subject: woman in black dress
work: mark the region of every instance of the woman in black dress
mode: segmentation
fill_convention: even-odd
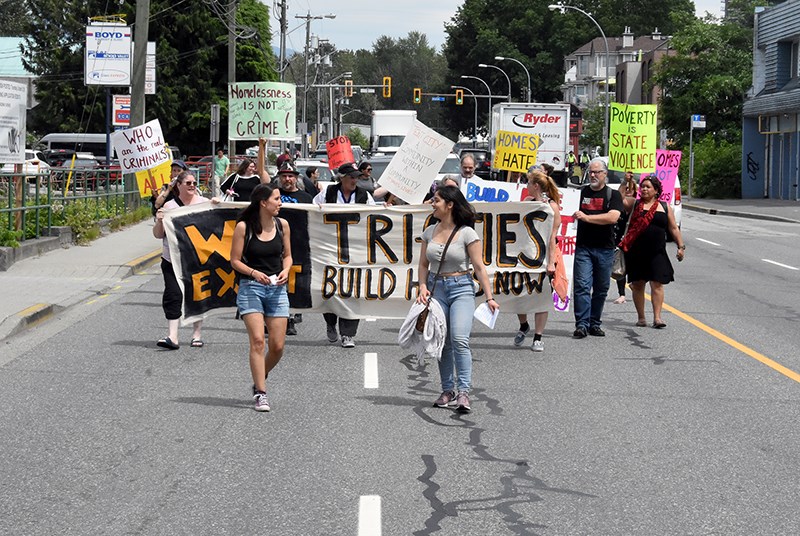
[[[647,325],[645,317],[645,284],[650,282],[651,298],[654,318],[652,327],[660,329],[666,327],[661,315],[664,298],[664,285],[674,280],[674,272],[666,250],[666,237],[668,231],[677,243],[677,260],[682,262],[685,252],[685,246],[672,209],[669,204],[658,201],[663,189],[660,182],[654,175],[641,180],[639,187],[640,199],[634,203],[630,215],[631,221],[627,232],[620,245],[625,253],[627,277],[631,286],[634,303],[637,313],[636,325],[642,327]]]

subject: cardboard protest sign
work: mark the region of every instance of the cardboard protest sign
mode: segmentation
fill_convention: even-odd
[[[495,139],[495,155],[493,161],[493,165],[498,169],[511,171],[526,172],[532,165],[536,164],[538,150],[541,145],[541,137],[537,134],[533,134],[499,130]]]
[[[662,193],[659,200],[670,203],[674,194],[675,184],[678,174],[682,155],[682,151],[673,151],[656,149],[656,168],[655,173],[662,186]],[[650,174],[642,173],[639,181]]]
[[[612,170],[625,171],[631,171],[635,173],[649,173],[654,172],[656,167],[655,154],[658,145],[657,124],[657,105],[632,105],[616,103],[611,103],[611,120],[609,140],[609,157],[608,168]]]
[[[135,173],[138,188],[141,198],[149,198],[153,192],[158,192],[162,186],[170,183],[171,164],[171,160],[149,170],[143,171],[139,171]]]
[[[527,195],[527,187],[525,184],[494,181],[487,181],[474,176],[469,179],[463,181],[461,185],[461,190],[465,197],[470,203],[480,201],[491,202],[522,201]]]
[[[410,204],[419,204],[423,201],[452,147],[455,143],[415,120],[414,124],[404,140],[398,151],[390,162],[380,178],[379,184],[384,187],[390,192]]]
[[[171,154],[164,140],[158,118],[137,127],[111,133],[110,137],[120,163],[122,173],[132,173],[154,168],[160,164],[171,161]]]
[[[272,82],[247,82],[229,85],[229,105],[228,138],[238,140],[256,140],[261,137],[273,140],[281,140],[294,141],[296,132],[296,88],[295,84]]]
[[[296,311],[332,312],[346,318],[404,318],[416,294],[420,247],[416,240],[430,223],[431,209],[428,205],[393,207],[354,205],[294,205],[281,207],[281,217],[290,222],[293,237],[298,234],[298,242],[292,239],[292,266],[287,287],[291,308]],[[553,308],[551,291],[546,272],[547,242],[553,227],[553,211],[546,203],[478,203],[474,205],[479,215],[475,229],[482,238],[481,253],[496,298],[503,313],[526,313]],[[230,250],[236,219],[244,203],[203,203],[167,211],[164,220],[173,266],[183,293],[183,322],[200,319],[211,310],[234,307],[237,288],[235,274],[230,265]],[[476,296],[476,302],[485,301],[481,289]]]
[[[344,136],[340,136],[326,142],[326,148],[328,159],[328,163],[329,169],[334,170],[338,169],[342,165],[348,163],[355,163],[354,156],[352,150],[351,143],[348,137]]]

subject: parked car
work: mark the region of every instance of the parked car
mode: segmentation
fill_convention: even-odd
[[[42,152],[37,150],[25,149],[25,161],[23,164],[23,172],[29,181],[33,181],[35,177],[44,174],[49,173],[51,167],[46,161]],[[9,168],[13,171],[13,167]]]
[[[681,192],[681,185],[679,177],[676,177],[672,198],[670,203],[672,207],[678,227],[681,227],[682,215]],[[624,179],[625,172],[614,170],[609,170],[606,183],[617,190]],[[589,184],[588,169],[588,165],[584,171],[580,184],[569,182],[569,186],[580,187]],[[607,164],[608,162],[608,157],[599,157]]]
[[[436,176],[435,181],[439,181],[447,175],[454,175],[459,178],[461,173],[460,162],[460,157],[457,155],[452,153],[447,156],[439,172]]]
[[[473,155],[475,159],[475,175],[484,180],[489,180],[492,178],[491,173],[491,151],[484,149],[477,149],[463,148],[459,153],[459,160],[465,154],[469,153]]]

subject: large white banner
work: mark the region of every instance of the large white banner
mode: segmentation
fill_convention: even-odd
[[[131,32],[129,27],[117,25],[91,25],[86,27],[85,66],[85,85],[131,86]]]
[[[426,205],[407,205],[395,207],[352,205],[296,205],[282,208],[280,216],[288,220],[291,231],[293,265],[288,284],[291,307],[296,311],[332,312],[346,318],[404,318],[416,294],[420,245],[418,241],[426,224],[430,224],[431,208]],[[548,236],[552,229],[552,209],[545,203],[477,203],[473,205],[480,215],[474,227],[482,239],[481,254],[493,291],[503,313],[528,313],[540,310],[553,310],[553,295],[546,272]],[[183,315],[186,322],[199,318],[210,310],[233,306],[235,302],[235,275],[230,266],[230,247],[235,221],[243,203],[229,203],[218,206],[207,204],[184,207],[168,212],[164,218],[173,266],[184,293]],[[483,302],[483,291],[479,290],[475,299]]]
[[[171,154],[166,145],[158,119],[154,119],[140,126],[111,133],[110,137],[120,163],[123,173],[132,173],[154,168],[161,164],[171,161]]]
[[[27,86],[13,81],[0,79],[0,163],[16,164],[23,163],[25,159],[26,125]]]
[[[422,203],[445,160],[454,146],[454,142],[439,134],[415,119],[414,124],[406,136],[398,151],[392,159],[380,177],[379,184],[401,199],[410,204],[418,204]]]

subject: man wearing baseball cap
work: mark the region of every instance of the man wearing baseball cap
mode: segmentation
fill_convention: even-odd
[[[358,169],[353,162],[341,166],[338,170],[339,182],[330,186],[315,197],[313,201],[318,205],[327,204],[359,204],[376,205],[370,193],[364,189],[357,186],[358,179],[363,176],[363,172]],[[346,349],[355,347],[354,339],[356,335],[359,323],[359,319],[349,319],[341,318],[332,313],[323,313],[327,326],[327,337],[330,343],[336,343],[341,333],[341,346]],[[339,329],[337,333],[337,320]]]

